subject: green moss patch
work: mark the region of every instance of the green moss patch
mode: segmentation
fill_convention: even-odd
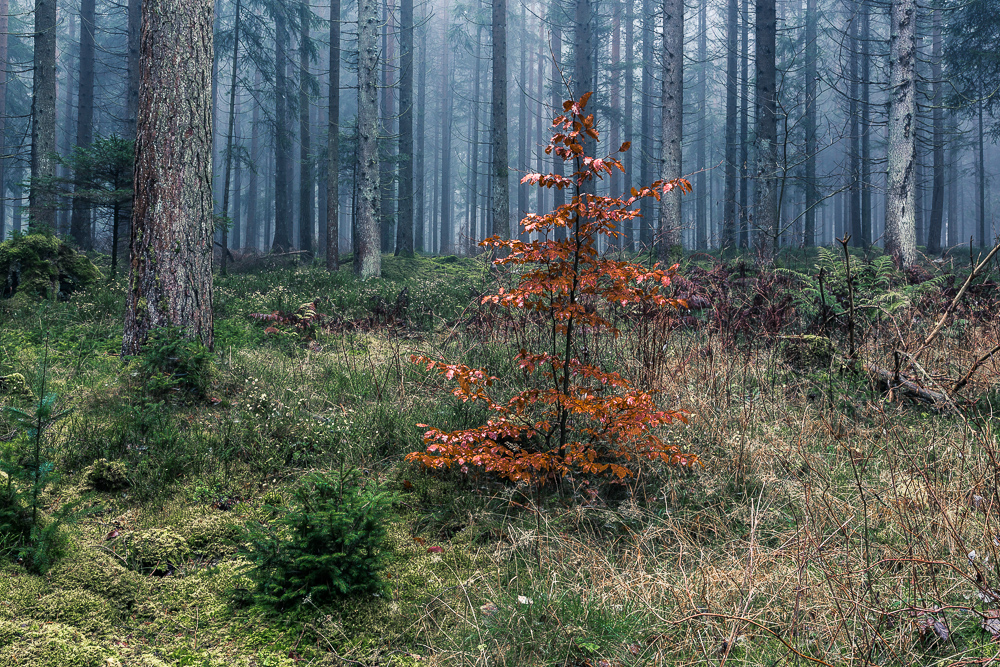
[[[70,557],[63,560],[49,572],[48,579],[53,586],[67,590],[80,589],[100,595],[113,604],[117,609],[122,611],[132,608],[135,604],[139,595],[142,580],[140,576],[128,570],[111,556],[89,549],[82,549]]]
[[[121,664],[110,649],[92,641],[77,629],[58,623],[41,624],[25,622],[23,623],[7,623],[0,627],[0,638],[7,642],[0,650],[0,667],[21,667],[28,665],[35,667],[115,667]]]
[[[0,244],[0,292],[3,297],[22,296],[29,299],[40,298],[50,299],[67,298],[74,291],[85,288],[100,279],[101,273],[87,257],[77,252],[54,236],[40,233],[17,236]]]

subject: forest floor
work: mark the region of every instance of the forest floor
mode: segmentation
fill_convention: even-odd
[[[62,415],[44,429],[38,443],[47,477],[38,499],[59,549],[42,575],[19,563],[12,543],[0,533],[0,666],[533,665],[604,667],[634,665],[973,665],[1000,658],[1000,454],[994,410],[1000,407],[1000,362],[989,354],[1000,341],[996,266],[976,277],[932,341],[923,343],[969,274],[968,261],[929,262],[902,276],[879,254],[852,255],[853,308],[841,253],[823,250],[779,256],[776,268],[758,271],[750,261],[699,255],[684,262],[674,288],[693,307],[687,312],[620,311],[615,317],[623,335],[586,340],[591,358],[657,393],[666,408],[687,410],[690,420],[663,428],[659,436],[701,459],[692,469],[635,461],[635,475],[619,481],[574,477],[538,488],[505,483],[474,470],[426,471],[403,457],[423,449],[421,424],[457,429],[482,422],[482,409],[453,397],[449,382],[408,361],[412,353],[489,368],[513,392],[522,384],[512,356],[544,339],[530,319],[479,304],[481,295],[496,292],[497,276],[483,259],[385,257],[383,279],[360,283],[346,269],[333,276],[314,266],[269,266],[247,260],[216,280],[214,369],[204,398],[169,383],[152,385],[141,363],[119,359],[125,288],[121,280],[76,295],[67,302],[0,301],[0,377],[24,376],[26,387],[3,386],[0,402],[34,416],[43,378]],[[385,592],[318,605],[307,595],[280,613],[254,597],[244,529],[267,522],[269,507],[291,502],[303,474],[351,469],[392,496],[386,515]],[[34,442],[7,410],[0,415],[0,459],[11,469],[29,464]],[[959,392],[952,389],[981,361]]]

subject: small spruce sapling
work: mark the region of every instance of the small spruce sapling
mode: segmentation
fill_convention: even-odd
[[[554,136],[544,151],[574,165],[572,175],[528,173],[521,183],[573,191],[572,201],[545,215],[531,214],[522,220],[523,233],[537,237],[532,241],[492,237],[479,244],[495,252],[495,264],[524,267],[517,286],[486,297],[482,301],[538,314],[551,335],[548,350],[520,350],[515,358],[519,367],[538,382],[505,401],[495,398],[492,389],[497,379],[484,370],[417,355],[410,359],[458,383],[452,394],[464,401],[482,401],[493,415],[481,426],[449,432],[425,425],[425,451],[411,453],[407,458],[432,468],[476,467],[510,480],[537,483],[574,473],[613,475],[621,479],[633,473],[627,464],[637,458],[658,459],[677,466],[692,466],[698,458],[657,437],[657,428],[685,418],[684,412],[659,409],[653,392],[636,389],[621,373],[607,371],[580,351],[577,339],[581,332],[619,334],[607,316],[609,308],[639,304],[673,309],[687,304],[664,294],[678,266],[648,268],[630,261],[613,260],[599,253],[599,237],[606,237],[612,247],[621,227],[640,215],[633,205],[643,197],[659,198],[672,190],[689,193],[691,186],[685,179],[658,181],[632,192],[627,198],[602,197],[586,192],[588,184],[624,168],[616,157],[595,158],[584,153],[584,136],[599,140],[593,114],[584,113],[590,94],[564,102],[564,113],[553,120]],[[628,151],[628,141],[618,151]]]
[[[0,488],[0,547],[14,555],[36,572],[44,572],[59,554],[62,545],[58,535],[59,524],[74,518],[75,505],[63,506],[51,519],[43,521],[39,514],[41,507],[41,494],[45,487],[53,482],[53,466],[44,456],[44,431],[70,411],[55,409],[57,394],[46,391],[48,349],[47,345],[41,368],[41,378],[37,403],[31,411],[5,405],[5,412],[21,433],[20,437],[0,451],[0,472],[4,473],[3,484]],[[18,449],[27,444],[27,451],[18,456]],[[25,465],[18,463],[19,458],[26,461]]]

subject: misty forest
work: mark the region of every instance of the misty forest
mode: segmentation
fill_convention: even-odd
[[[1000,195],[1000,0],[0,0],[0,667],[459,666],[633,667],[659,665],[965,666],[1000,661]]]

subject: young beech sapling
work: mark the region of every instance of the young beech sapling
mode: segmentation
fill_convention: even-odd
[[[659,459],[673,465],[690,466],[698,459],[655,435],[659,427],[685,418],[683,412],[658,409],[653,392],[639,390],[619,373],[605,370],[582,352],[577,339],[583,332],[619,335],[607,316],[609,308],[634,304],[676,308],[687,304],[664,294],[678,266],[647,268],[634,262],[611,259],[599,253],[599,238],[617,239],[620,227],[639,215],[632,205],[643,197],[659,198],[673,189],[688,193],[692,186],[685,180],[657,181],[622,198],[596,196],[588,186],[623,166],[615,157],[596,158],[584,154],[584,136],[599,140],[593,114],[585,114],[589,93],[564,103],[564,113],[553,120],[553,138],[544,151],[574,165],[572,175],[529,173],[521,181],[542,187],[572,190],[572,201],[545,215],[530,214],[521,222],[528,241],[492,237],[479,244],[494,251],[496,264],[523,267],[517,286],[485,297],[483,301],[534,313],[548,332],[545,349],[519,351],[515,360],[531,380],[531,386],[505,401],[494,398],[496,378],[484,370],[419,356],[410,358],[458,383],[452,394],[464,401],[483,401],[492,415],[482,426],[448,432],[424,425],[426,451],[410,453],[408,459],[433,468],[476,466],[508,480],[538,483],[572,473],[613,475],[621,479],[631,474],[628,464],[637,458]],[[628,151],[627,141],[617,152]]]

